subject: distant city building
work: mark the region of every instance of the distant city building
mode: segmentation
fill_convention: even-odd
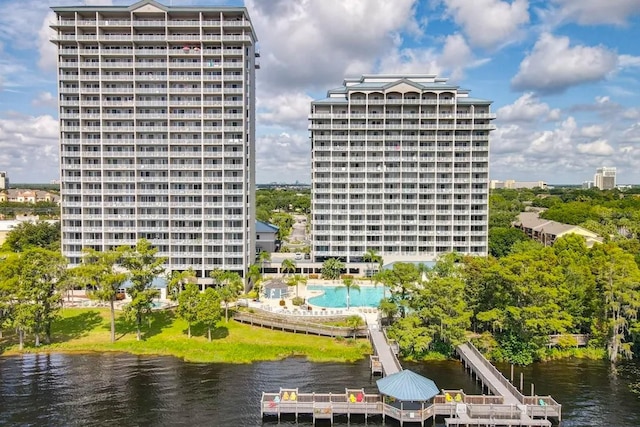
[[[167,258],[166,270],[181,271],[193,268],[199,278],[206,278],[215,268],[244,273],[255,260],[255,102],[256,36],[246,8],[223,6],[167,6],[152,0],[143,0],[128,6],[74,6],[52,8],[57,17],[52,24],[57,52],[60,132],[62,251],[72,264],[79,264],[84,247],[106,250],[122,245],[132,245],[144,237],[159,249],[158,255]]]
[[[0,190],[5,190],[9,188],[9,178],[7,172],[3,171],[0,171]]]
[[[503,188],[508,189],[529,189],[536,188],[547,189],[547,183],[543,181],[523,181],[507,180],[503,181],[495,180],[490,180],[490,189],[499,189]]]
[[[594,178],[594,186],[602,190],[607,190],[612,189],[616,187],[616,167],[602,167],[597,169]]]
[[[60,204],[60,197],[56,194],[41,190],[17,189],[9,189],[7,190],[0,190],[0,202],[30,203],[48,202]]]
[[[312,102],[310,120],[312,159],[312,258],[317,262],[335,257],[351,263],[361,261],[364,253],[371,249],[377,251],[387,262],[432,260],[441,254],[454,251],[465,254],[486,255],[488,234],[489,134],[494,128],[490,121],[496,117],[489,109],[492,101],[470,97],[469,92],[433,75],[366,75],[356,78],[347,78],[340,88],[329,90],[326,98]]]
[[[514,227],[520,229],[529,237],[540,242],[546,246],[551,246],[555,241],[558,238],[568,234],[577,234],[585,238],[586,245],[590,247],[597,243],[602,243],[603,239],[598,234],[579,226],[571,225],[539,218],[539,212],[523,212],[519,214],[517,221],[513,222]]]
[[[594,182],[592,181],[584,181],[582,184],[582,188],[585,189],[590,189],[594,187]]]

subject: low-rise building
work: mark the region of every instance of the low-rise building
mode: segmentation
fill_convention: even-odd
[[[256,221],[256,251],[260,252],[264,251],[269,252],[276,252],[280,246],[280,241],[278,238],[279,227],[272,224],[261,221]]]
[[[513,222],[514,227],[520,229],[529,237],[540,242],[546,246],[551,246],[555,241],[558,238],[568,234],[578,234],[585,238],[587,246],[590,247],[597,243],[602,243],[603,239],[598,234],[579,226],[567,224],[540,218],[538,212],[523,212],[519,214],[517,221]]]
[[[523,181],[507,180],[503,181],[497,180],[490,180],[490,189],[503,189],[501,188],[510,189],[529,189],[536,188],[547,189],[547,183],[543,181]]]
[[[32,203],[34,204],[40,202],[50,202],[58,204],[60,203],[60,197],[56,194],[41,190],[19,189],[6,189],[0,191],[0,202]]]

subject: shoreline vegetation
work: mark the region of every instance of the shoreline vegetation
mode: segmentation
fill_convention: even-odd
[[[142,341],[137,341],[134,326],[124,320],[121,313],[116,317],[117,339],[115,343],[110,342],[109,311],[105,308],[64,308],[60,318],[53,323],[53,342],[36,347],[31,343],[26,343],[24,350],[19,351],[17,335],[5,332],[0,341],[0,357],[28,354],[63,354],[124,353],[145,356],[173,356],[192,363],[247,363],[282,360],[291,357],[306,357],[310,362],[325,363],[349,363],[360,360],[371,353],[371,346],[366,339],[343,339],[300,334],[285,332],[241,324],[231,319],[228,323],[221,321],[213,332],[213,342],[208,342],[205,327],[192,327],[193,337],[187,338],[187,324],[170,310],[155,311],[145,329]],[[592,348],[551,348],[546,351],[540,362],[569,358],[581,358],[597,360],[606,359],[606,351]],[[403,360],[414,362],[444,360],[448,358],[437,352],[430,352],[420,359],[408,357]]]
[[[110,343],[109,310],[100,308],[64,308],[52,326],[52,343],[35,347],[32,342],[26,342],[23,350],[19,351],[18,336],[5,330],[0,342],[0,357],[34,353],[60,353],[64,354],[120,352],[150,356],[174,356],[193,363],[246,363],[281,360],[290,357],[304,357],[313,362],[328,362],[349,363],[362,359],[372,352],[367,339],[343,339],[297,334],[293,340],[291,333],[244,325],[231,319],[226,323],[223,319],[212,332],[212,342],[208,341],[206,327],[192,327],[192,338],[187,337],[187,323],[169,310],[154,311],[143,329],[143,340],[137,342],[135,325],[124,320],[122,312],[117,314],[116,321],[116,343]]]

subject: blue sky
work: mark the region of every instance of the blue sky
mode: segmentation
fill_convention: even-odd
[[[619,183],[640,183],[640,55],[640,0],[421,0],[250,0],[219,2],[228,5],[246,5],[257,30],[262,65],[257,75],[257,182],[310,181],[310,152],[307,127],[309,102],[342,83],[345,76],[357,76],[363,73],[435,73],[473,92],[472,96],[494,100],[493,110],[498,116],[491,142],[491,179],[542,180],[552,183],[578,184],[591,179],[598,166],[617,166]],[[131,4],[117,0],[55,1],[35,0],[0,0],[0,16],[0,170],[6,170],[13,182],[46,182],[58,178],[58,159],[55,48],[49,41],[50,6],[82,4]],[[212,4],[216,1],[172,0],[173,5]]]

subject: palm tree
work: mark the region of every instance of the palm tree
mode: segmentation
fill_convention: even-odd
[[[288,286],[295,286],[296,288],[296,297],[298,297],[298,285],[301,284],[306,284],[308,279],[306,278],[308,277],[299,274],[295,274],[288,278],[287,283]]]
[[[258,260],[261,264],[261,273],[264,277],[264,264],[271,261],[271,253],[266,251],[261,251],[258,256]]]
[[[262,280],[262,274],[260,268],[257,264],[252,264],[249,268],[247,274],[247,281],[249,286],[250,284],[254,291],[256,291],[257,297],[258,302],[260,298],[260,287]]]
[[[351,309],[350,308],[350,291],[353,289],[358,291],[359,292],[360,291],[360,287],[357,282],[355,282],[353,278],[347,277],[345,277],[342,282],[344,287],[346,287],[347,293],[347,310]]]
[[[196,274],[192,267],[187,270],[183,271],[173,271],[168,274],[167,291],[167,297],[171,300],[176,301],[178,297],[184,286],[190,283],[196,283]]]
[[[281,266],[281,270],[285,275],[291,273],[295,273],[296,271],[297,266],[296,262],[292,259],[286,258],[288,259],[283,260]]]
[[[374,275],[373,269],[375,264],[378,263],[381,268],[382,262],[382,257],[378,254],[376,250],[372,248],[369,248],[363,255],[363,257],[362,257],[364,261],[370,264],[369,269],[369,271],[372,278]]]
[[[347,326],[348,327],[352,330],[353,334],[353,339],[356,339],[356,333],[359,327],[363,325],[363,320],[360,316],[356,315],[353,315],[346,318],[345,322]]]
[[[243,282],[241,277],[238,273],[217,269],[210,272],[210,277],[213,278],[214,282],[218,288],[217,290],[221,300],[225,305],[225,319],[228,323],[228,313],[229,303],[235,301],[243,289]]]
[[[343,262],[336,258],[329,258],[323,262],[322,271],[322,276],[327,279],[334,280],[339,278],[345,266]]]

